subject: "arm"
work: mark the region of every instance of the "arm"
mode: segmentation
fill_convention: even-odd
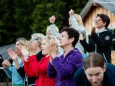
[[[24,78],[25,76],[25,72],[24,67],[21,67],[17,69],[18,72],[20,76]]]
[[[51,78],[55,78],[55,77],[57,73],[55,69],[51,63],[49,61],[48,67],[48,71],[47,72],[49,77]]]
[[[7,76],[11,79],[12,79],[12,70],[13,66],[11,66],[7,68],[4,68],[4,70]]]
[[[84,49],[88,52],[93,52],[95,50],[95,46],[93,42],[90,40],[88,45],[88,43],[87,43],[85,39],[84,40],[80,40],[80,42]]]
[[[70,15],[69,20],[69,25],[73,28],[77,30],[79,32],[83,34],[84,37],[86,35],[86,31],[85,28],[82,23],[82,19],[80,15],[73,13],[75,12],[71,9],[69,12],[69,17]]]
[[[9,78],[12,79],[12,70],[13,66],[11,64],[8,60],[4,60],[2,63],[2,65],[4,69],[4,70]]]
[[[43,61],[38,62],[35,55],[34,55],[28,59],[31,59],[30,61],[28,60],[28,62],[24,62],[24,67],[25,71],[28,76],[32,76],[37,74],[40,73],[47,73],[48,65],[49,57],[45,58],[47,57],[45,57],[41,59]]]
[[[84,49],[88,52],[93,52],[95,49],[95,45],[92,40],[91,38],[89,41],[89,43],[87,43],[85,39],[81,33],[78,34],[80,34],[79,38],[80,42]]]
[[[24,61],[24,67],[25,73],[28,75],[26,76],[33,77],[35,76],[35,74],[32,69],[31,64],[31,59],[32,57],[36,57],[35,56],[31,56],[31,58],[30,57],[29,57],[28,61]],[[33,58],[33,60],[34,60],[34,59]]]

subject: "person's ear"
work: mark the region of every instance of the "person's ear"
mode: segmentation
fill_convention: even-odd
[[[71,43],[76,39],[74,38],[72,38],[70,39]]]
[[[105,27],[106,23],[106,21],[104,24]]]

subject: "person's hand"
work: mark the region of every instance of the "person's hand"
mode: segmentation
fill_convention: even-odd
[[[82,34],[80,32],[79,34],[79,40],[83,40],[84,38]]]
[[[36,53],[35,47],[33,47],[30,41],[27,41],[26,44],[26,48],[30,55],[35,55]],[[38,52],[38,51],[37,50],[37,52]]]
[[[52,63],[52,61],[57,55],[58,57],[58,49],[59,45],[58,44],[58,40],[52,38],[51,42],[50,40],[50,45],[48,46],[50,46],[49,50],[50,58],[50,63]]]
[[[91,30],[91,34],[94,33],[95,33],[96,29],[96,27],[94,25]]]
[[[13,61],[17,61],[18,57],[18,56],[10,47],[8,50],[8,53],[10,57]]]
[[[8,60],[4,60],[2,63],[2,66],[5,68],[7,68],[11,66],[11,64]]]
[[[73,15],[74,15],[74,9],[73,11],[72,9],[68,12],[70,16]]]
[[[56,19],[56,17],[54,15],[49,18],[50,23],[54,23]]]
[[[26,62],[29,57],[29,53],[26,47],[24,45],[21,49],[21,51],[24,57],[24,59]]]
[[[14,51],[18,56],[22,55],[22,54],[21,50],[17,47],[16,47],[13,49]]]

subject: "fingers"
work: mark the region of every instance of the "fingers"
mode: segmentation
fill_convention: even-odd
[[[18,57],[16,53],[10,48],[8,49],[8,53],[12,60],[16,60]]]
[[[56,17],[54,15],[49,18],[50,23],[54,23],[56,19]]]
[[[68,15],[73,15],[74,14],[74,10],[71,9],[68,13],[70,14]]]
[[[82,34],[80,32],[79,34],[79,40],[83,40],[84,38]]]
[[[96,29],[95,25],[94,27],[93,25],[91,32],[91,33],[95,33]]]
[[[8,60],[4,60],[2,63],[2,65],[5,69],[6,68],[10,66],[11,66],[11,64]]]

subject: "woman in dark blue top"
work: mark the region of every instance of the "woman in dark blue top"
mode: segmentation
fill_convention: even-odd
[[[115,86],[115,66],[111,64],[107,63],[106,65],[104,62],[103,56],[97,53],[90,53],[86,59],[85,58],[84,63],[83,67],[82,67],[76,71],[74,77],[76,85],[77,86]]]

